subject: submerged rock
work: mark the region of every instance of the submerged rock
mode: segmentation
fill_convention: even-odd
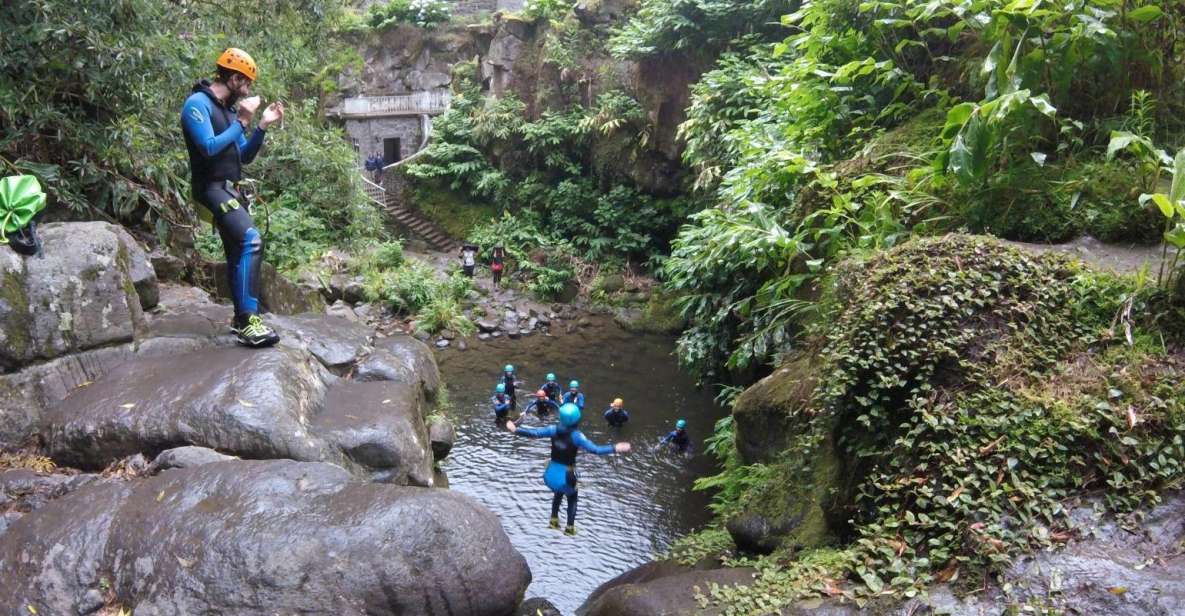
[[[94,591],[111,592],[115,602],[145,614],[346,614],[505,615],[513,612],[531,578],[525,560],[511,545],[496,516],[470,498],[454,492],[354,482],[346,472],[332,465],[279,460],[224,462],[171,471],[145,480],[86,487],[14,522],[0,538],[0,593],[8,607],[22,606],[31,613],[70,614],[90,609]]]

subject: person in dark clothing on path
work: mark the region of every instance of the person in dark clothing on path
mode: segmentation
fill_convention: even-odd
[[[375,172],[375,183],[382,186],[382,180],[384,169],[386,162],[384,156],[381,154],[376,153],[375,158],[376,171]]]
[[[507,422],[506,427],[511,433],[532,438],[551,438],[551,457],[543,477],[545,485],[554,492],[549,527],[559,530],[559,509],[563,499],[567,497],[567,525],[564,532],[569,535],[576,535],[575,521],[578,497],[578,477],[574,468],[579,448],[598,455],[607,455],[613,453],[626,453],[630,451],[630,444],[624,442],[613,445],[597,445],[588,440],[577,428],[581,419],[581,410],[571,403],[560,407],[558,424],[536,429],[515,426],[514,422]]]
[[[492,255],[491,270],[494,287],[499,289],[504,268],[505,252],[504,248],[500,245],[493,246]]]
[[[239,343],[251,347],[266,347],[276,343],[280,338],[260,317],[259,294],[263,242],[248,210],[249,204],[239,189],[243,165],[253,161],[263,145],[267,128],[284,117],[283,103],[274,102],[265,109],[257,126],[248,138],[247,130],[260,104],[260,97],[250,97],[250,87],[259,74],[253,58],[240,49],[228,48],[216,61],[217,74],[213,82],[203,79],[195,84],[181,111],[181,122],[190,164],[192,195],[210,215],[221,236],[227,263],[227,275],[235,311],[232,329]]]
[[[623,407],[623,400],[619,398],[614,399],[609,408],[605,411],[603,415],[608,424],[612,427],[619,428],[625,425],[629,419],[629,413]]]

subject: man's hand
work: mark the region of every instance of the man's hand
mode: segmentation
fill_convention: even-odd
[[[261,103],[261,100],[259,96],[253,96],[240,100],[238,103],[238,115],[240,119],[246,120],[250,120],[254,115]]]
[[[270,104],[265,110],[260,123],[260,127],[265,129],[271,124],[277,121],[282,121],[284,114],[284,107],[282,103],[277,101]]]
[[[627,442],[617,443],[614,447],[616,453],[628,453],[631,449],[631,445]]]
[[[514,433],[516,429],[515,423],[512,421],[507,421],[505,425],[507,431]]]

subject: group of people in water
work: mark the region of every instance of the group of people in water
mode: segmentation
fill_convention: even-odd
[[[517,420],[532,414],[541,419],[546,419],[554,413],[558,419],[556,423],[538,428],[519,426],[508,416],[518,408],[516,392],[523,382],[516,377],[514,366],[507,364],[491,398],[496,423],[505,426],[510,433],[530,438],[551,438],[550,461],[543,475],[544,484],[553,492],[550,527],[558,530],[560,526],[559,513],[562,502],[567,499],[565,534],[574,535],[578,498],[577,475],[574,467],[579,449],[598,455],[629,452],[632,446],[627,442],[604,445],[593,444],[579,429],[586,401],[578,380],[571,380],[565,392],[553,372],[546,375],[546,380],[534,393]],[[673,430],[659,440],[661,445],[683,454],[691,454],[691,442],[684,419],[677,419]],[[622,398],[616,398],[603,413],[606,424],[618,430],[630,420]]]

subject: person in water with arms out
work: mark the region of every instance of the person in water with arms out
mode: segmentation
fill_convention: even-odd
[[[555,373],[548,373],[546,376],[546,382],[540,386],[540,389],[546,392],[548,398],[557,403],[557,406],[560,403],[563,392],[562,388],[558,382]]]
[[[506,387],[504,383],[498,383],[495,388],[495,392],[491,399],[494,409],[496,420],[503,420],[509,412],[513,405],[512,399],[506,393]]]
[[[567,404],[570,403],[575,405],[583,411],[585,404],[585,399],[584,394],[579,391],[580,385],[576,379],[569,382],[569,390],[563,396],[563,403]]]
[[[245,51],[229,47],[216,61],[216,76],[213,82],[203,79],[195,84],[181,111],[181,122],[190,164],[192,197],[210,214],[220,234],[227,263],[227,276],[234,306],[232,330],[240,344],[251,347],[266,347],[277,343],[280,337],[261,320],[259,306],[260,272],[263,249],[262,239],[247,208],[248,203],[239,190],[243,165],[253,161],[263,145],[268,126],[283,119],[284,109],[282,103],[274,102],[265,109],[258,124],[248,138],[248,129],[260,104],[260,97],[250,97],[250,88],[259,75],[256,63]]]
[[[544,390],[540,389],[535,394],[535,399],[530,402],[524,410],[524,414],[535,412],[538,417],[544,417],[552,412],[553,410],[558,411],[559,405],[554,401],[549,398]]]
[[[559,529],[559,509],[563,499],[567,497],[567,525],[564,532],[569,535],[576,535],[575,523],[578,497],[578,478],[575,469],[578,448],[599,455],[607,455],[613,453],[627,453],[630,449],[630,444],[624,442],[613,445],[597,445],[588,440],[578,429],[581,418],[581,410],[573,404],[564,404],[559,409],[559,424],[535,429],[515,426],[514,422],[506,422],[507,429],[515,434],[532,438],[551,438],[551,457],[543,477],[544,482],[553,493],[550,523],[550,528]]]
[[[629,413],[623,407],[623,400],[619,398],[614,399],[609,408],[605,411],[603,415],[606,421],[611,427],[618,428],[624,426],[629,419]]]
[[[686,429],[686,421],[683,419],[678,419],[675,425],[675,429],[669,433],[661,440],[660,445],[669,445],[678,452],[686,454],[691,452],[691,441]]]

